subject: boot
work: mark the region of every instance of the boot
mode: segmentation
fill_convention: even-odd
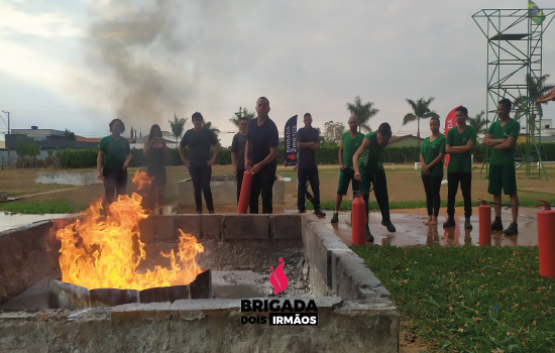
[[[338,223],[338,212],[334,212],[333,215],[332,220],[331,218],[331,223]]]
[[[501,217],[496,217],[494,221],[491,225],[491,231],[503,231],[503,226],[502,222]]]
[[[365,229],[365,240],[368,242],[372,242],[374,241],[374,237],[373,236],[370,232],[368,224],[366,224]]]
[[[507,229],[503,231],[504,234],[508,236],[517,235],[518,233],[518,227],[517,223],[513,223],[515,222],[509,224],[511,225],[507,228]]]
[[[453,216],[448,216],[448,219],[445,223],[444,221],[443,227],[446,228],[450,227],[454,227],[456,224],[454,220]]]
[[[465,217],[465,223],[464,228],[467,229],[472,229],[473,227],[470,221],[470,217]]]

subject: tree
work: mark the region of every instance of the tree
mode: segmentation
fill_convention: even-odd
[[[551,76],[548,73],[538,78],[534,78],[531,74],[527,74],[525,79],[528,90],[528,96],[522,95],[517,98],[514,102],[516,109],[515,119],[520,119],[521,115],[526,115],[527,112],[532,115],[534,111],[528,112],[530,104],[538,110],[541,119],[543,112],[541,104],[539,105],[535,105],[535,102],[541,98],[544,95],[555,88],[555,85],[550,84],[546,84],[546,80]],[[535,115],[533,115],[533,119],[535,119]]]
[[[407,99],[406,100],[413,110],[413,113],[407,113],[403,119],[403,126],[410,122],[417,120],[417,135],[418,147],[420,144],[420,119],[426,119],[430,118],[435,117],[439,118],[439,115],[434,111],[429,109],[430,104],[432,103],[435,98],[431,96],[428,100],[424,100],[424,98],[420,98],[417,102]]]
[[[211,125],[213,124],[209,121],[205,121],[207,122],[204,122],[203,127],[211,131],[215,134],[219,141],[219,137],[218,136],[220,132],[220,130],[214,126]]]
[[[336,145],[340,145],[339,144],[341,140],[341,136],[345,131],[345,125],[341,122],[337,122],[329,121],[324,124],[324,127],[325,131],[323,135],[324,139],[327,143],[331,143]]]
[[[134,137],[133,132],[134,134],[134,130],[133,127],[131,127],[130,132],[130,137],[133,138]]]
[[[170,125],[173,136],[176,138],[176,145],[183,134],[184,126],[187,122],[187,118],[178,118],[175,113],[174,115],[174,119],[173,121],[169,120]],[[141,134],[142,136],[142,132],[141,130]]]
[[[486,134],[487,130],[486,126],[487,126],[490,121],[488,119],[484,118],[485,112],[483,109],[481,112],[477,114],[474,118],[468,118],[467,120],[469,125],[475,128],[477,134]]]
[[[25,144],[20,137],[18,137],[15,146],[15,150],[17,155],[22,163],[23,167],[24,165],[24,159],[27,155],[28,149],[26,142]]]
[[[76,138],[75,133],[71,132],[70,130],[66,129],[64,133],[64,140],[76,140]]]
[[[249,112],[246,108],[242,108],[240,107],[238,112],[235,112],[233,117],[228,121],[232,122],[239,130],[240,128],[240,121],[242,117],[246,117],[247,121],[250,122],[254,117],[255,119],[255,113],[253,112]]]
[[[345,103],[349,112],[353,115],[357,116],[359,124],[359,131],[364,130],[371,133],[371,128],[369,124],[369,119],[376,115],[379,111],[379,109],[373,108],[374,103],[369,102],[362,104],[360,96],[357,95],[355,98],[354,103],[349,103],[351,102]]]

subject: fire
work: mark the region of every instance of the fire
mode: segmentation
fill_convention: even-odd
[[[56,238],[61,241],[59,262],[62,273],[62,281],[86,287],[90,289],[103,288],[130,289],[142,290],[150,288],[177,285],[186,285],[194,281],[197,275],[202,272],[196,261],[195,256],[204,251],[202,244],[198,243],[195,237],[180,230],[181,234],[177,254],[172,250],[170,254],[160,254],[170,258],[171,268],[155,267],[154,271],[148,270],[144,274],[136,271],[141,261],[146,259],[145,244],[140,241],[140,232],[137,222],[147,216],[141,205],[142,197],[134,192],[131,197],[121,194],[117,201],[111,204],[107,216],[101,215],[101,200],[96,201],[82,214],[82,218],[56,231]],[[137,178],[137,173],[133,181]]]
[[[150,186],[151,182],[155,178],[148,176],[148,174],[144,172],[140,172],[137,168],[137,170],[132,181],[133,183],[137,185],[137,190],[142,190]]]

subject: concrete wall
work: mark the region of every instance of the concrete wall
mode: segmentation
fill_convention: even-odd
[[[50,184],[73,185],[90,185],[100,183],[98,179],[96,171],[84,172],[67,172],[35,172],[35,182],[38,184]]]
[[[318,305],[319,327],[280,326],[241,324],[240,316],[252,314],[241,312],[239,299],[178,300],[172,303],[128,304],[114,307],[77,310],[51,310],[8,312],[0,312],[0,351],[23,351],[44,352],[59,351],[100,352],[132,351],[151,352],[244,352],[398,352],[399,315],[390,294],[362,260],[343,244],[327,227],[312,216],[284,215],[218,215],[190,216],[152,216],[141,223],[141,238],[144,243],[174,246],[178,229],[187,230],[201,240],[208,253],[205,258],[199,257],[199,263],[227,268],[256,268],[275,264],[275,257],[294,254],[284,262],[289,263],[303,254],[309,266],[312,296]],[[0,302],[46,277],[57,276],[57,244],[47,241],[52,222],[42,222],[31,227],[0,233],[0,298]],[[268,317],[267,311],[255,315]]]
[[[228,178],[224,177],[213,177],[210,184],[213,197],[214,204],[221,206],[237,206],[237,196],[236,192],[237,184],[235,177],[232,176]],[[178,206],[195,206],[193,184],[191,179],[186,179],[178,182]],[[272,200],[274,205],[284,205],[284,195],[285,185],[282,177],[277,175],[273,187],[273,198]]]

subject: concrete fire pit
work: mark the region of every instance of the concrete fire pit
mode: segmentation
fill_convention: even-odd
[[[78,186],[95,184],[100,182],[98,179],[97,173],[94,171],[90,171],[88,172],[39,172],[35,173],[35,182],[38,184],[50,184],[73,185]]]
[[[211,178],[211,183],[210,183],[214,204],[220,206],[237,206],[237,196],[236,192],[237,184],[235,176],[216,176]],[[192,180],[190,178],[178,182],[178,206],[195,206],[194,195],[194,190]],[[274,205],[284,205],[284,195],[285,187],[283,178],[277,174],[273,187],[273,198],[272,200]]]
[[[197,237],[206,250],[196,256],[200,267],[212,270],[212,299],[187,299],[170,302],[140,303],[71,310],[47,309],[46,287],[49,279],[58,279],[60,275],[57,250],[59,246],[48,234],[59,225],[46,221],[0,233],[0,350],[43,352],[55,351],[82,352],[158,352],[162,351],[183,352],[398,352],[399,316],[391,295],[360,258],[349,249],[323,224],[311,216],[285,215],[180,215],[176,216],[153,216],[140,223],[141,239],[146,245],[147,259],[140,265],[144,268],[167,264],[168,259],[155,254],[177,248],[179,228]],[[285,308],[288,301],[307,306],[313,301],[317,307],[318,326],[274,326],[267,323],[273,312],[242,312],[242,301],[273,300],[278,307]],[[270,280],[273,268],[281,263],[288,281],[287,288],[276,296]],[[257,323],[242,324],[244,317],[252,317]]]

